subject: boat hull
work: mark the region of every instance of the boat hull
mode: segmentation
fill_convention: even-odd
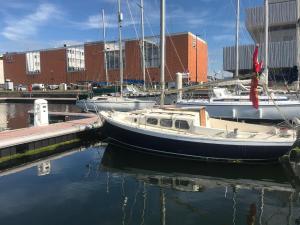
[[[178,103],[177,107],[183,108],[195,111],[199,111],[200,107],[206,107],[206,111],[208,112],[210,116],[215,118],[234,119],[259,120],[284,120],[283,115],[287,120],[292,120],[296,117],[300,117],[300,102],[296,104],[282,104],[278,103],[279,112],[274,104],[261,104],[257,110],[250,104],[241,103],[233,105],[231,104],[221,104],[204,102],[202,103],[195,104],[189,103]]]
[[[240,145],[222,144],[215,142],[207,143],[199,141],[197,142],[193,141],[177,140],[173,138],[168,138],[167,135],[159,136],[154,136],[132,129],[127,129],[121,126],[119,126],[106,120],[103,127],[104,131],[107,136],[110,143],[115,144],[124,145],[133,150],[138,150],[146,153],[159,154],[164,154],[173,157],[180,157],[204,160],[235,161],[249,161],[255,162],[278,161],[279,158],[289,152],[292,146],[272,145],[274,146],[266,145],[245,145],[242,141]]]
[[[135,100],[127,101],[101,101],[81,100],[76,101],[76,105],[84,111],[93,111],[91,112],[100,111],[106,111],[110,110],[121,111],[125,112],[130,111],[148,108],[152,108],[155,104],[155,102],[145,101],[133,101]]]

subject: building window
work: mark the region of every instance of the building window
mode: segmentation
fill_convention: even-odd
[[[111,70],[115,69],[119,69],[120,68],[119,65],[119,46],[118,42],[110,42],[112,43],[107,43],[105,46],[106,53],[106,57],[107,69]],[[123,69],[125,66],[125,45],[123,41],[122,46],[123,66]]]
[[[79,46],[75,47],[71,47],[67,48],[67,71],[70,72],[82,71],[85,70],[85,63],[84,50],[84,46]]]
[[[27,53],[26,54],[26,70],[27,74],[35,74],[40,73],[41,68],[40,67],[40,52],[29,52]]]
[[[159,44],[157,40],[159,40],[156,38],[152,38],[144,41],[146,42],[144,43],[145,47],[145,65],[147,68],[152,67],[159,67],[160,65],[160,57]]]

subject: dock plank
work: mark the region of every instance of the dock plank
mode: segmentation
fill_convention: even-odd
[[[46,139],[71,134],[93,129],[100,128],[102,124],[97,115],[93,114],[85,114],[79,113],[77,115],[86,117],[80,119],[68,121],[60,123],[51,124],[43,126],[23,128],[14,130],[9,130],[0,132],[0,149],[1,149],[18,145]],[[75,115],[75,113],[64,113],[64,115]]]

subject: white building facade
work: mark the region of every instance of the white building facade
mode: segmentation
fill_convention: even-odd
[[[269,0],[269,65],[270,79],[281,80],[291,82],[298,79],[297,68],[299,68],[299,53],[300,55],[299,46],[300,42],[299,41],[299,8],[300,0]],[[265,31],[264,24],[264,6],[251,8],[246,9],[246,27],[254,42],[252,45],[247,45],[239,46],[239,62],[240,74],[250,73],[252,70],[252,56],[254,49],[256,43],[260,44],[260,59],[264,60],[264,35]],[[223,47],[223,70],[232,72],[235,70],[236,56],[235,46]]]

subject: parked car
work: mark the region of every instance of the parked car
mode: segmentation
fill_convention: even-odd
[[[32,84],[32,90],[44,90],[45,89],[45,85],[43,84]]]

